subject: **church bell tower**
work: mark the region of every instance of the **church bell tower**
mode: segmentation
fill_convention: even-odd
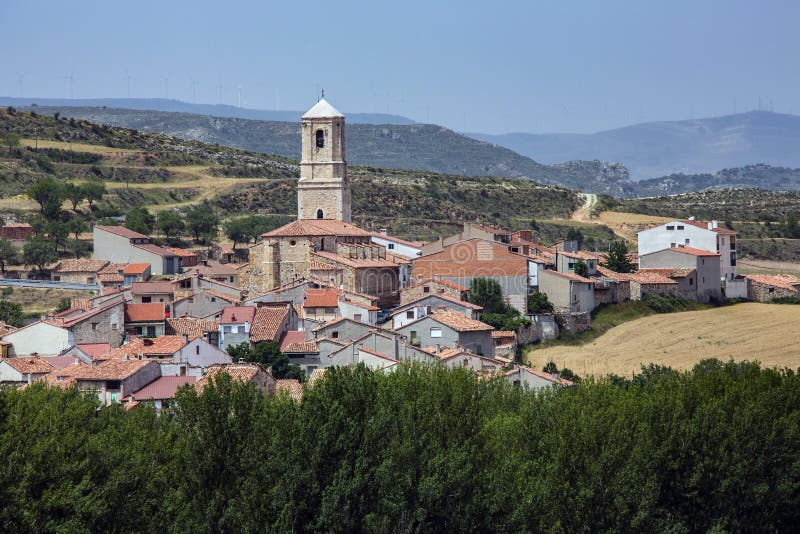
[[[323,98],[301,117],[302,151],[300,179],[298,183],[298,219],[330,219],[351,222],[351,191],[347,175],[347,167],[345,159],[345,116],[337,110]]]

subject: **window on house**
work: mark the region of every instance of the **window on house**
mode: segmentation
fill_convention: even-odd
[[[150,303],[152,302],[152,298],[149,296],[144,296],[141,299],[143,304],[144,303]]]
[[[430,330],[430,337],[435,338],[441,338],[442,336],[442,331],[441,327],[431,327]]]
[[[688,246],[690,245],[691,240],[688,238],[686,238],[685,241],[685,245]]]
[[[482,346],[481,344],[477,344],[476,347],[476,354],[481,355],[483,355],[483,351]]]
[[[138,327],[134,327],[133,330],[136,335],[141,336],[143,332],[143,329],[144,328],[136,326]]]
[[[429,293],[430,291],[430,287],[428,286],[423,286],[423,293]]]
[[[333,331],[331,334],[331,338],[334,339],[338,339],[339,337],[339,332],[337,331]]]
[[[229,279],[230,284],[235,282],[235,279],[232,275]]]
[[[317,219],[322,219],[324,218],[324,214],[322,209],[318,209],[317,212],[317,216],[316,214]]]
[[[91,284],[95,283],[95,278],[93,277],[88,277],[87,279],[87,283]]]
[[[468,367],[469,365],[469,358],[465,358],[463,361],[463,365],[464,367]]]
[[[109,390],[120,390],[121,386],[121,385],[120,381],[116,380],[108,380],[110,381],[106,381],[106,389]]]
[[[92,331],[96,331],[99,323],[91,323],[91,327]]]
[[[324,308],[324,313],[327,314],[333,314],[336,312],[336,308],[333,308],[328,307]]]
[[[111,329],[115,331],[118,329],[118,324],[114,323],[111,324]]]
[[[689,280],[689,284],[690,286],[693,285],[693,278],[690,277]]]
[[[156,335],[156,327],[154,326],[148,326],[147,329],[147,336],[151,337],[155,337]]]
[[[774,288],[770,287],[769,289],[768,287],[768,293],[772,293],[774,292]]]
[[[668,225],[667,227],[666,225],[666,230],[669,231],[673,231],[675,230],[675,226],[673,225]]]
[[[677,230],[684,230],[684,226],[682,225],[678,225],[677,228]]]
[[[670,245],[671,248],[675,248],[676,247],[676,243],[674,242],[673,241]]]
[[[736,256],[736,252],[734,251],[733,250],[730,254],[730,262],[731,266],[736,266],[737,261]]]
[[[396,246],[392,243],[389,243],[387,246],[387,247],[389,250],[393,250],[395,247]]]
[[[354,314],[354,320],[357,321],[361,322],[362,320],[362,314]]]
[[[414,319],[415,317],[415,312],[414,310],[410,310],[406,312],[406,318],[409,319]]]
[[[200,353],[200,348],[199,344],[195,346],[195,350],[197,355],[201,354]]]
[[[231,333],[231,326],[229,325],[224,325],[223,328],[223,333],[226,334]]]
[[[705,277],[702,277],[702,283],[705,284]]]
[[[568,262],[568,269],[570,270],[574,270],[576,263],[577,262]]]
[[[412,345],[419,346],[419,343],[417,331],[411,331],[410,334],[410,340]]]
[[[325,137],[324,132],[321,128],[316,131],[316,147],[319,148],[324,148],[325,144]]]
[[[210,299],[211,302],[216,302],[217,299],[215,299],[217,298],[212,296]]]
[[[517,387],[521,387],[521,381],[519,380],[514,380],[513,382],[513,386]]]

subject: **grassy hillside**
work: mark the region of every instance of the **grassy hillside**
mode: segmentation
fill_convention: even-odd
[[[602,375],[611,373],[627,376],[640,371],[640,366],[652,363],[669,366],[675,369],[689,369],[703,358],[746,360],[756,357],[765,366],[787,367],[793,369],[800,367],[800,330],[795,327],[800,319],[800,306],[771,304],[747,303],[707,310],[648,316],[616,326],[590,343],[577,346],[559,346],[530,351],[527,355],[528,361],[539,369],[551,359],[560,368],[568,368],[579,374]]]
[[[295,160],[179,139],[160,134],[151,134],[75,120],[0,110],[0,136],[13,132],[23,138],[21,147],[0,147],[0,205],[6,209],[31,210],[36,205],[20,196],[30,184],[45,176],[54,176],[63,181],[105,180],[110,192],[98,206],[98,215],[118,215],[133,206],[145,205],[153,209],[179,209],[207,199],[225,216],[254,212],[292,217],[296,212],[296,183],[300,168]],[[387,228],[398,235],[419,239],[452,233],[463,221],[477,221],[519,228],[530,228],[532,220],[567,218],[583,202],[575,191],[517,179],[469,177],[402,170],[352,166],[351,174],[356,222],[367,228]],[[565,237],[569,224],[542,224],[544,239],[551,240]],[[596,235],[599,240],[606,234],[601,230]]]
[[[544,165],[501,146],[472,139],[437,125],[379,125],[350,123],[347,127],[347,158],[351,164],[470,176],[496,176],[528,179],[540,183],[559,185],[595,192],[623,195],[628,183],[628,172],[623,166],[595,161],[575,161],[554,165]],[[55,113],[99,123],[151,132],[158,132],[181,138],[236,147],[257,152],[295,157],[300,153],[300,122],[281,122],[252,120],[183,113],[104,108],[72,108],[38,107],[39,113],[50,114]]]

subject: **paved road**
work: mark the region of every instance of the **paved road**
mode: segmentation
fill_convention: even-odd
[[[0,286],[24,287],[39,288],[62,289],[99,291],[100,287],[95,284],[86,284],[70,282],[61,282],[42,280],[32,280],[10,279],[0,278]]]

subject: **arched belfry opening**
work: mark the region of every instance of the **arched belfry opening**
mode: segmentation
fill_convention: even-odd
[[[317,219],[323,219],[324,217],[323,211],[322,209],[318,209],[317,212]]]
[[[325,137],[324,132],[322,129],[318,129],[317,131],[316,129],[316,147],[319,148],[324,148],[325,144]]]

